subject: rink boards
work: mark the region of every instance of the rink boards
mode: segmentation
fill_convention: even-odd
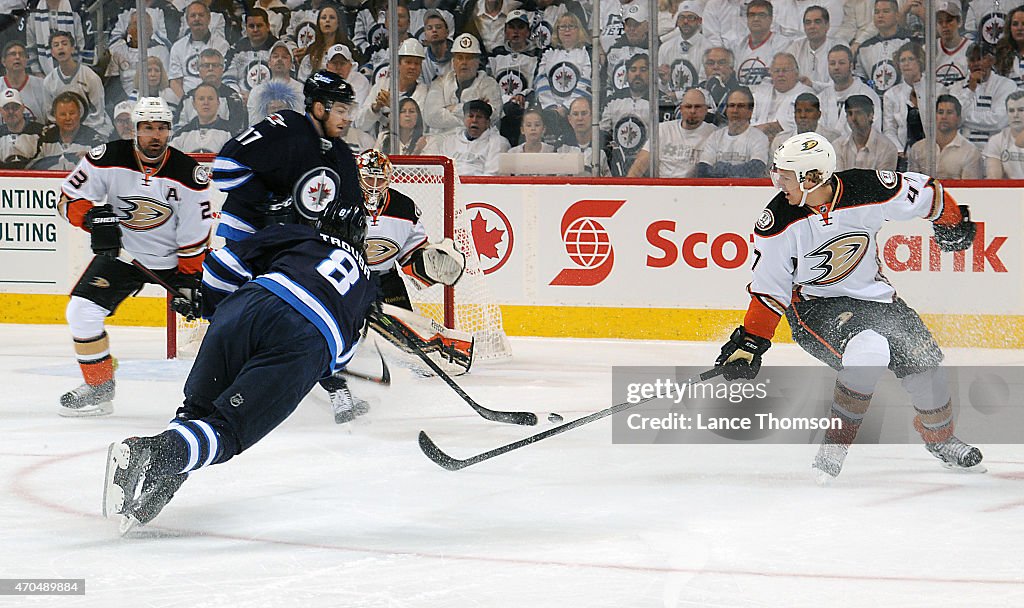
[[[513,335],[719,340],[742,319],[752,260],[751,230],[775,190],[761,182],[743,181],[723,187],[704,181],[652,180],[632,184],[549,178],[464,178],[456,196],[466,204],[482,266],[495,300],[501,304],[506,331]],[[1024,230],[1024,198],[1012,182],[964,182],[948,188],[960,203],[970,205],[979,230],[973,247],[964,253],[941,253],[930,239],[931,225],[924,221],[889,223],[880,234],[878,254],[886,277],[909,303],[921,312],[944,345],[1024,348],[1021,234]],[[55,214],[61,177],[40,173],[24,172],[0,177],[0,241],[5,262],[0,267],[0,300],[7,323],[62,323],[67,294],[89,257],[87,235],[70,227]],[[148,287],[144,297],[127,301],[118,312],[116,322],[135,325],[163,325],[163,300],[158,289]]]

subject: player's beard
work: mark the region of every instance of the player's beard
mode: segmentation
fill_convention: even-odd
[[[159,140],[154,139],[148,143],[145,147],[139,146],[140,151],[145,158],[149,160],[157,160],[161,158],[165,152],[168,145],[166,141],[162,142]]]

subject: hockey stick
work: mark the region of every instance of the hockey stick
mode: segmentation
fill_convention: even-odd
[[[153,271],[134,258],[131,254],[121,249],[116,259],[124,263],[132,265],[138,269],[155,283],[165,289],[171,296],[186,299],[190,299],[168,283]]]
[[[380,359],[382,367],[382,371],[380,377],[348,369],[344,369],[342,373],[351,377],[368,381],[387,386],[391,385],[391,377],[389,368],[379,346],[375,341],[374,346]]]
[[[428,458],[443,468],[452,471],[456,471],[562,433],[653,400],[659,397],[649,397],[638,401],[634,403],[624,402],[594,413],[525,438],[476,455],[466,459],[456,459],[443,452],[423,430],[419,433],[418,442],[421,449]],[[717,367],[700,374],[701,380],[706,380],[721,374],[722,367]]]
[[[397,322],[384,312],[372,311],[369,316],[373,329],[389,340],[397,338],[405,344],[411,352],[419,358],[458,395],[483,418],[493,421],[528,426],[536,425],[538,421],[536,414],[529,412],[513,412],[492,410],[479,404],[468,395],[455,381],[397,326]]]

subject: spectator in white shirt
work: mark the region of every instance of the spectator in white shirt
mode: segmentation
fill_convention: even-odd
[[[773,58],[770,70],[771,81],[752,88],[755,99],[756,108],[751,122],[765,134],[769,141],[782,131],[796,129],[796,124],[793,115],[794,102],[797,96],[806,92],[813,92],[813,89],[799,81],[800,74],[795,57],[789,53],[779,53]]]
[[[991,137],[1007,126],[1008,122],[1005,103],[1007,96],[1017,89],[1013,81],[993,72],[994,56],[991,47],[974,43],[968,49],[967,54],[970,72],[968,79],[960,86],[954,86],[950,92],[959,99],[963,107],[963,135],[981,149]]]
[[[450,133],[462,131],[465,117],[461,114],[467,100],[483,100],[492,107],[491,119],[495,125],[501,117],[502,93],[499,85],[493,78],[480,69],[480,60],[481,50],[477,39],[469,34],[463,34],[455,38],[452,55],[452,70],[431,83],[426,102],[423,107],[425,120],[432,133]]]
[[[510,153],[548,153],[555,152],[554,146],[544,142],[543,139],[546,129],[542,112],[536,109],[527,110],[523,115],[520,130],[523,137],[523,143],[514,147],[509,150]]]
[[[464,116],[464,128],[458,132],[431,138],[425,150],[425,154],[444,154],[454,161],[457,172],[461,175],[479,175],[492,176],[498,174],[499,154],[509,151],[509,143],[491,125],[493,108],[482,100],[474,99],[464,103],[460,113]]]
[[[325,69],[341,76],[352,86],[356,105],[363,104],[370,90],[370,85],[368,80],[364,75],[354,68],[354,63],[350,49],[341,43],[331,47],[327,50]]]
[[[747,87],[740,87],[729,94],[726,106],[727,126],[711,133],[705,142],[697,167],[696,177],[766,177],[769,160],[769,139],[759,130],[751,127],[751,118],[755,104],[754,96]]]
[[[957,99],[951,95],[945,94],[938,97],[935,118],[937,135],[936,139],[926,138],[913,145],[909,152],[908,170],[929,175],[939,179],[982,179],[984,175],[982,154],[976,147],[959,133],[962,109],[961,105]],[[932,146],[935,151],[935,171],[927,166],[927,156],[928,146]]]
[[[793,135],[809,132],[815,132],[832,142],[836,141],[841,137],[840,133],[825,126],[820,123],[821,116],[820,101],[813,93],[805,92],[797,96],[794,102],[794,116],[796,129],[792,131],[784,131],[776,136],[771,145],[771,150],[775,150]]]
[[[960,30],[961,20],[961,9],[959,0],[939,2],[936,8],[936,27],[938,31],[938,36],[935,43],[936,47],[936,63],[935,74],[937,82],[944,87],[950,87],[965,80],[969,71],[966,51],[970,41],[961,35]]]
[[[838,45],[829,51],[828,56],[830,84],[819,92],[819,97],[823,114],[822,123],[829,128],[844,134],[849,133],[849,126],[846,119],[845,100],[852,95],[865,95],[874,103],[874,128],[882,130],[882,103],[876,92],[853,73],[853,54],[850,48],[844,45]]]
[[[1024,179],[1024,91],[1019,90],[1010,94],[1005,102],[1009,125],[988,141],[983,152],[987,179]]]
[[[775,55],[784,50],[790,41],[772,32],[773,14],[773,5],[766,0],[752,0],[747,7],[746,17],[749,33],[739,46],[735,53],[736,71],[740,83],[746,86],[759,85],[769,78],[769,67]]]
[[[829,76],[827,54],[835,45],[842,44],[840,40],[829,35],[831,30],[829,11],[820,6],[814,5],[806,9],[803,16],[803,28],[804,36],[791,43],[786,51],[795,56],[800,73],[800,82],[812,88],[816,91],[820,91],[831,83]]]
[[[895,145],[899,153],[900,160],[897,171],[906,171],[906,154],[910,147],[925,137],[922,119],[918,104],[919,99],[923,92],[923,87],[928,85],[922,79],[925,57],[924,48],[913,42],[908,42],[897,51],[896,60],[902,75],[902,82],[886,91],[883,102],[883,131]]]
[[[199,73],[199,56],[204,48],[215,48],[225,56],[230,48],[228,42],[221,36],[210,31],[211,12],[204,2],[197,0],[186,6],[185,17],[190,32],[173,44],[170,53],[170,62],[168,70],[169,84],[179,98],[183,98],[193,90],[202,80]]]
[[[660,151],[657,178],[695,178],[698,162],[706,140],[717,128],[704,120],[708,112],[708,102],[705,92],[698,88],[691,88],[685,92],[679,105],[680,120],[665,121],[659,124],[659,145]],[[650,142],[646,141],[628,173],[628,177],[640,177],[647,176],[650,165]]]
[[[874,105],[871,99],[863,95],[853,95],[846,100],[845,105],[847,117],[851,132],[838,140],[834,145],[837,157],[837,170],[845,170],[855,168],[896,171],[898,159],[898,152],[894,144],[881,132],[872,126],[873,122]]]

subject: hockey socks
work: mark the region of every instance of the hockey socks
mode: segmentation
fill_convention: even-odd
[[[74,338],[74,344],[76,357],[86,383],[91,386],[98,386],[114,379],[114,367],[109,348],[109,338],[107,333],[103,332],[98,336],[92,338],[82,339]]]
[[[917,414],[914,420],[914,426],[926,443],[939,443],[948,439],[953,435],[954,427],[951,400],[938,409],[928,411],[915,407]]]
[[[837,380],[834,391],[834,396],[831,411],[831,418],[840,420],[842,425],[833,425],[826,434],[826,441],[848,446],[853,443],[855,439],[871,401],[872,395],[859,393],[847,387]]]
[[[205,420],[201,419],[192,420],[176,419],[170,423],[168,430],[157,437],[165,437],[169,448],[167,457],[158,467],[154,462],[154,471],[160,475],[170,475],[190,472],[202,467],[226,461],[235,454],[234,450],[225,450],[224,447],[228,442],[223,441],[222,435],[215,427]]]

